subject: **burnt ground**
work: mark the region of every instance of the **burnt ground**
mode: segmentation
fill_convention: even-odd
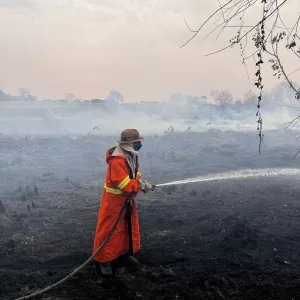
[[[142,250],[137,256],[142,263],[145,271],[135,274],[128,271],[109,281],[96,276],[91,265],[60,287],[43,295],[39,299],[234,299],[300,299],[300,195],[299,176],[282,176],[232,180],[223,180],[157,188],[155,192],[139,196],[138,201],[141,229]],[[0,146],[0,299],[15,299],[52,284],[67,275],[86,260],[91,254],[96,223],[106,165],[104,159],[104,151],[114,143],[115,137],[88,136],[77,138],[64,137],[56,138],[15,138],[1,137]],[[299,168],[299,159],[291,160],[297,149],[295,142],[277,132],[270,132],[265,142],[263,152],[259,157],[255,138],[249,134],[213,131],[209,133],[186,134],[162,137],[148,137],[143,148],[140,161],[144,178],[155,183],[161,183],[210,173],[241,169],[270,167]]]

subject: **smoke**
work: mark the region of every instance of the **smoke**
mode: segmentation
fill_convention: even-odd
[[[125,104],[117,106],[113,106],[103,109],[96,105],[90,104],[79,105],[61,106],[46,104],[30,104],[25,106],[3,108],[0,113],[0,133],[7,135],[64,135],[73,134],[84,135],[88,134],[115,135],[125,128],[138,128],[144,134],[161,134],[172,125],[176,131],[183,131],[190,127],[194,131],[203,131],[211,128],[224,130],[245,131],[251,131],[255,130],[256,118],[255,114],[246,110],[243,114],[233,111],[227,111],[226,114],[221,114],[214,106],[203,108],[202,112],[193,111],[184,113],[185,107],[167,107],[163,104],[150,104],[158,110],[152,112],[147,109],[139,109],[138,105]],[[264,129],[268,130],[272,130],[284,127],[284,124],[292,119],[292,115],[285,109],[264,113]]]
[[[255,98],[247,102],[237,101],[224,105],[219,105],[208,103],[206,97],[200,97],[178,94],[173,94],[167,102],[157,102],[125,103],[118,101],[103,100],[91,101],[37,101],[34,96],[26,96],[24,101],[9,101],[5,99],[15,99],[10,96],[9,97],[2,92],[3,102],[0,98],[0,133],[4,135],[24,136],[29,135],[85,135],[89,134],[100,135],[118,135],[125,127],[138,128],[143,135],[161,134],[171,126],[177,131],[204,131],[210,129],[214,129],[255,132],[257,119],[256,115]],[[264,130],[273,130],[285,128],[287,123],[295,118],[297,111],[290,107],[294,105],[286,85],[282,84],[265,95],[262,109]],[[285,102],[290,106],[283,106]],[[298,128],[297,123],[294,129]]]

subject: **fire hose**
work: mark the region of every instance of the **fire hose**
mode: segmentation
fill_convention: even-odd
[[[105,239],[100,246],[88,260],[87,260],[70,274],[62,279],[56,283],[41,290],[35,292],[35,293],[19,298],[15,299],[16,300],[20,300],[31,299],[35,297],[45,293],[57,287],[62,284],[68,280],[80,271],[93,260],[96,255],[102,250],[112,235],[120,221],[124,210],[126,206],[126,201],[125,201],[123,206],[114,225],[110,231]]]
[[[43,289],[39,291],[33,292],[35,293],[19,298],[18,298],[14,300],[20,300],[31,299],[35,297],[45,293],[59,286],[68,280],[80,271],[91,262],[94,258],[104,247],[111,237],[120,221],[122,217],[122,215],[127,203],[127,201],[125,201],[123,206],[114,225],[110,231],[107,236],[99,247],[93,254],[90,258],[86,260],[83,264],[73,271],[73,272],[54,284]],[[156,186],[154,185],[153,184],[151,190],[153,191],[154,190]]]
[[[160,184],[155,185],[151,186],[153,191],[156,187],[161,187],[165,186],[192,183],[198,182],[219,180],[230,179],[244,179],[250,177],[263,177],[267,176],[290,175],[300,175],[300,169],[281,169],[274,168],[270,169],[247,170],[228,172],[192,178]],[[97,254],[102,250],[112,235],[121,219],[124,210],[126,206],[126,200],[123,206],[116,221],[114,225],[103,242],[100,246],[90,258],[70,274],[56,283],[32,294],[14,300],[20,300],[31,299],[35,297],[51,290],[57,287],[72,277],[76,274],[92,261]]]
[[[215,174],[204,176],[200,176],[192,178],[160,184],[155,185],[151,186],[153,191],[156,187],[159,187],[191,183],[210,181],[232,179],[245,179],[251,177],[264,177],[268,176],[289,175],[300,175],[300,169],[285,169],[271,168],[273,169],[244,170],[227,172]],[[112,235],[121,219],[124,210],[126,206],[126,200],[114,225],[101,245],[89,259],[76,269],[70,274],[56,283],[32,294],[14,300],[20,300],[31,299],[35,297],[51,290],[57,287],[65,282],[76,274],[92,261],[97,254],[102,250]]]

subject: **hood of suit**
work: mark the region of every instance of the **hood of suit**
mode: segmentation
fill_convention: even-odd
[[[108,164],[111,158],[112,159],[114,157],[120,157],[126,159],[126,155],[127,156],[129,155],[125,153],[127,152],[131,153],[134,156],[138,156],[139,154],[139,152],[134,150],[133,147],[133,143],[128,143],[124,144],[121,144],[117,146],[112,147],[106,151],[106,163]]]

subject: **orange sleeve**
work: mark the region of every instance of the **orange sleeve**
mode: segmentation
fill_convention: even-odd
[[[139,192],[140,191],[140,187],[138,178],[134,179],[130,179],[129,176],[128,170],[124,160],[122,159],[117,158],[115,159],[111,159],[110,164],[110,174],[111,178],[110,178],[115,188],[122,190],[125,195],[135,194]]]

